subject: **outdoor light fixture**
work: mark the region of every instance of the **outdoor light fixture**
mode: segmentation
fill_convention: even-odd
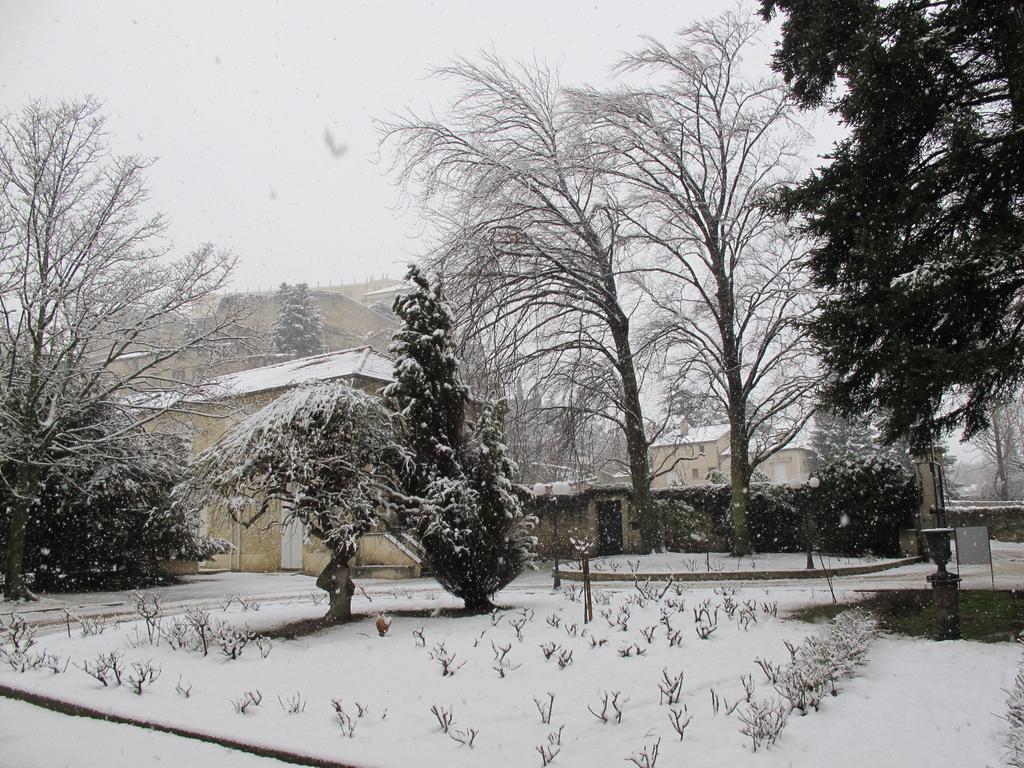
[[[549,496],[566,496],[571,494],[571,488],[568,482],[561,481],[550,483],[536,483],[532,488],[534,497]],[[553,572],[553,590],[560,590],[561,582],[559,568],[559,550],[560,546],[559,537],[559,508],[556,503],[553,512],[554,535],[555,543],[554,549],[555,561]]]
[[[804,520],[804,527],[806,550],[806,569],[810,570],[814,569],[813,556],[813,537],[814,521],[812,505],[809,503],[805,505]],[[820,484],[820,479],[812,475],[805,481],[795,479],[789,482],[789,488],[797,490],[804,486],[814,489],[818,488]]]

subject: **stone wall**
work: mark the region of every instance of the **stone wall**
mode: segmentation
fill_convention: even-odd
[[[955,505],[947,508],[947,524],[952,527],[975,526],[988,526],[990,530],[990,537],[999,541],[1012,542],[1024,542],[1024,504],[1012,505],[1001,504],[997,506],[972,505],[968,506]]]

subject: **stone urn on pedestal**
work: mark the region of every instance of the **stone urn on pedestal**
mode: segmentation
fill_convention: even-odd
[[[929,557],[937,566],[937,571],[926,578],[932,586],[934,603],[936,612],[935,623],[935,640],[960,639],[959,584],[961,580],[958,575],[947,571],[946,567],[951,555],[951,540],[954,530],[946,527],[925,529],[921,531],[926,543]]]

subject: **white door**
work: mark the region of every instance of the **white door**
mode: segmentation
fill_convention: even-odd
[[[281,569],[286,570],[301,570],[303,566],[303,544],[304,532],[302,524],[299,520],[293,520],[288,524],[282,527],[281,552]]]

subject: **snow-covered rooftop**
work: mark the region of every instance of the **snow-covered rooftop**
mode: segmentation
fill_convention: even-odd
[[[217,399],[294,386],[305,382],[329,380],[354,376],[361,376],[385,383],[393,381],[393,359],[367,346],[302,358],[221,376],[214,379],[203,389],[209,393],[207,399]]]
[[[730,428],[728,423],[689,428],[684,432],[675,431],[667,433],[655,442],[651,447],[692,445],[714,442],[729,434]]]
[[[366,297],[377,296],[383,296],[391,294],[406,292],[411,290],[409,286],[402,284],[399,285],[389,286],[362,294]]]

